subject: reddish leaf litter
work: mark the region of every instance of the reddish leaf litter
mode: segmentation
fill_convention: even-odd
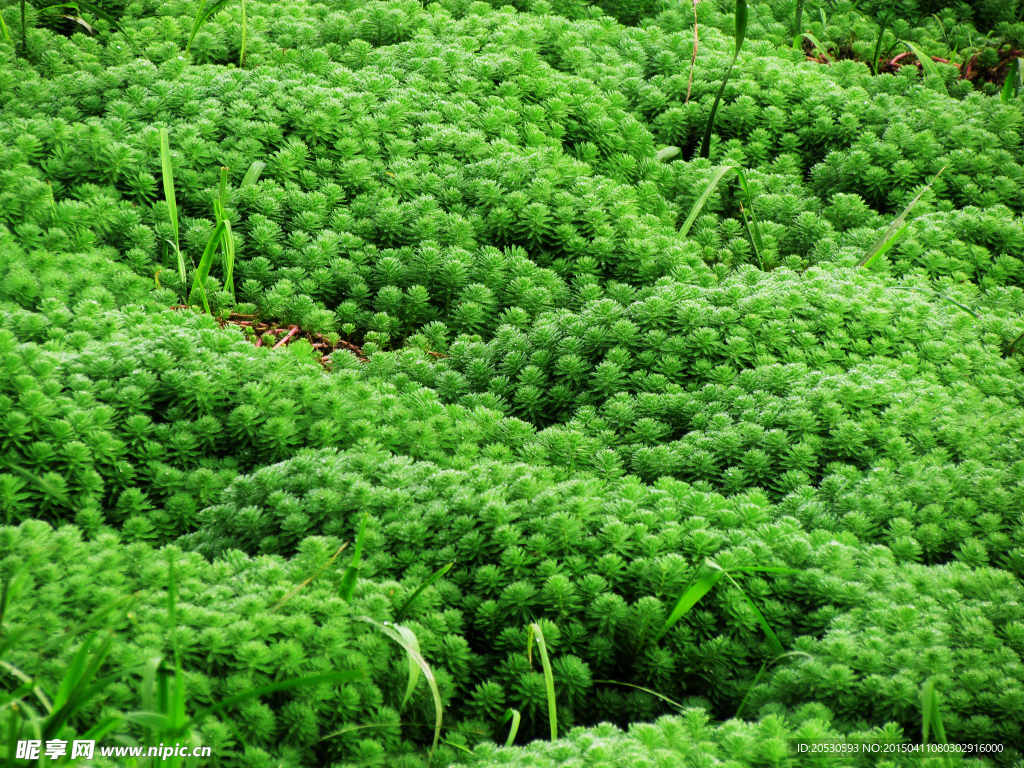
[[[976,86],[988,82],[1001,87],[1009,73],[1012,62],[1015,58],[1024,57],[1024,52],[1003,45],[997,52],[998,61],[994,66],[988,67],[980,66],[977,53],[967,60],[965,64],[937,57],[931,57],[935,63],[951,64],[961,70],[958,79],[972,81]],[[896,73],[902,66],[911,65],[923,69],[915,54],[907,50],[891,59],[881,61],[878,69],[879,73]],[[804,40],[803,49],[807,60],[822,64],[829,63],[817,50],[810,41]],[[839,49],[830,48],[828,54],[837,60],[857,59],[852,49],[844,47]]]
[[[264,322],[260,321],[258,316],[233,313],[226,318],[217,318],[221,327],[233,326],[239,328],[250,340],[255,336],[255,347],[269,347],[276,350],[298,339],[306,339],[319,355],[319,363],[329,369],[332,354],[338,350],[346,350],[355,354],[361,362],[367,362],[367,358],[360,347],[342,339],[332,345],[325,336],[319,333],[305,330],[296,325]],[[169,308],[173,310],[190,308],[186,305],[178,305]]]

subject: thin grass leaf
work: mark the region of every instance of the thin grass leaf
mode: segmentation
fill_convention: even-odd
[[[451,748],[462,751],[468,755],[473,755],[473,750],[467,750],[462,744],[458,744],[450,739],[444,738],[444,746],[451,746]]]
[[[682,711],[686,709],[684,705],[656,691],[632,684],[613,680],[595,680],[592,682],[599,683],[620,685],[643,691],[660,699],[671,705],[676,707]]]
[[[26,0],[21,0],[20,5],[21,33],[22,31],[22,48],[21,55],[26,58],[28,57],[27,36],[27,31]]]
[[[173,167],[170,153],[168,132],[166,128],[160,128],[160,133],[162,180],[174,237],[174,242],[168,241],[172,245],[177,256],[180,280],[184,284],[186,277],[185,263],[179,245],[179,226],[174,186]]]
[[[725,574],[729,580],[741,593],[752,609],[774,652],[779,655],[785,654],[785,650],[778,638],[758,607],[751,598],[729,574]]]
[[[980,316],[975,312],[965,305],[952,299],[937,291],[905,286],[893,286],[893,290],[903,290],[916,292],[924,294],[932,294],[952,304],[976,318],[980,320]]]
[[[881,23],[871,64],[873,72],[877,77],[878,72],[879,60],[880,55],[885,33],[892,16],[895,4],[895,0],[891,1],[886,15]]]
[[[908,216],[919,201],[944,171],[945,165],[935,176],[914,198],[875,244],[871,246],[856,266],[868,268],[873,262],[891,249],[902,235],[909,223],[905,223]]]
[[[724,574],[723,570],[714,570],[706,573],[698,578],[680,595],[663,627],[653,640],[654,644],[659,642],[683,616],[687,614],[721,579]]]
[[[395,614],[395,620],[399,621],[403,619],[407,611],[412,605],[417,597],[426,589],[436,582],[451,570],[454,565],[454,561],[439,569],[414,591],[414,592],[403,604]]]
[[[246,0],[240,0],[241,14],[241,40],[240,49],[239,68],[244,70],[247,51],[247,41],[248,37],[247,30],[247,23]]]
[[[219,218],[224,218],[227,205],[227,191],[229,168],[225,166],[221,166],[220,182],[217,201],[219,202],[220,208]]]
[[[511,747],[514,741],[519,729],[521,721],[521,715],[519,711],[511,708],[509,708],[499,722],[498,726],[499,728],[511,719],[512,723],[509,735],[505,743],[506,748]]]
[[[364,513],[356,541],[353,560],[345,570],[339,590],[340,597],[346,602],[351,602],[358,577],[361,561],[362,550],[368,517],[368,513]]]
[[[235,299],[235,290],[233,278],[233,270],[235,259],[235,246],[230,221],[223,219],[224,229],[221,243],[222,261],[222,265],[224,273],[224,284],[225,288],[232,298]]]
[[[926,76],[936,76],[943,85],[943,89],[948,93],[948,90],[934,62],[930,56],[926,54],[912,42],[908,41],[903,41],[911,50],[915,55],[922,66],[923,71]]]
[[[694,204],[688,216],[679,231],[680,237],[686,237],[692,225],[697,218],[709,198],[723,177],[730,171],[735,170],[735,166],[726,165],[716,167],[712,175],[705,188]]]
[[[243,188],[257,182],[261,173],[266,167],[266,163],[258,160],[252,163],[243,178],[238,188]]]
[[[656,160],[663,162],[668,162],[681,154],[681,148],[674,146],[668,146],[659,151],[656,155]]]
[[[205,285],[213,261],[213,257],[222,241],[226,226],[226,220],[221,220],[208,240],[195,273],[192,287],[189,297],[189,304],[193,303],[196,292],[199,291],[206,313],[210,315],[210,308],[206,298]]]
[[[63,491],[57,488],[44,479],[5,459],[0,459],[0,464],[10,471],[18,475],[38,488],[49,499],[72,511],[77,512],[78,508]],[[18,518],[23,520],[26,518]]]
[[[802,33],[802,37],[810,41],[814,47],[826,60],[829,64],[833,64],[834,60],[825,47],[811,32]]]
[[[363,670],[347,670],[345,671],[326,673],[287,680],[248,690],[225,699],[218,703],[201,711],[188,721],[180,732],[196,727],[208,717],[233,706],[272,693],[319,685],[338,683],[347,683],[367,680],[369,675]]]
[[[762,254],[764,250],[763,240],[761,234],[754,211],[753,201],[748,182],[746,177],[742,169],[736,167],[736,169],[741,188],[744,194],[750,214],[750,222],[748,223],[746,219],[746,214],[741,203],[741,211],[755,250],[755,254],[762,269],[763,269],[763,263]]]
[[[86,11],[108,23],[118,32],[123,35],[144,60],[150,61],[144,52],[116,19],[102,9],[87,0],[75,0],[80,10]]]
[[[795,14],[794,29],[793,50],[802,50],[802,40],[800,31],[802,27],[802,19],[804,0],[797,0]]]
[[[529,625],[528,650],[532,648],[534,637],[537,642],[544,675],[548,707],[551,741],[556,741],[558,737],[558,726],[556,700],[552,668],[550,662],[542,629],[538,623],[533,623]]]
[[[414,644],[409,641],[407,635],[411,635],[414,640],[416,635],[407,628],[387,623],[382,624],[369,617],[356,617],[357,619],[374,625],[406,651],[410,660],[410,671],[414,663],[423,672],[434,699],[436,719],[433,743],[428,758],[428,764],[431,762],[439,741],[443,715],[443,707],[437,683],[430,666],[419,652],[418,647],[418,641]]]
[[[1024,332],[1023,332],[1015,338],[1003,353],[1003,357],[1006,358],[1012,357],[1015,353],[1017,345],[1024,337]]]
[[[219,0],[208,6],[206,0],[201,0],[185,50],[187,56],[197,33],[212,15],[214,15],[234,0]]]
[[[331,733],[301,748],[299,752],[309,749],[315,745],[334,737],[350,732],[372,728],[399,727],[404,724],[400,721],[390,723],[376,723],[365,725],[353,726],[347,727]]]
[[[783,658],[789,657],[802,656],[809,659],[814,658],[809,654],[804,652],[795,651],[782,654],[772,659],[767,659],[763,662],[759,671],[754,680],[748,688],[733,719],[740,719],[744,710],[747,701],[751,693],[758,684],[761,678],[768,667],[776,663]]]
[[[934,731],[935,740],[941,744],[948,744],[941,717],[939,694],[935,687],[934,678],[929,678],[922,686],[922,743],[928,744],[929,730]]]
[[[713,133],[717,111],[726,86],[729,80],[742,46],[747,27],[748,17],[748,8],[745,0],[736,0],[735,23],[736,27],[735,40],[735,51],[712,106],[706,126],[700,150],[700,158],[709,158],[711,138]]]
[[[1014,58],[1012,62],[1001,92],[1001,103],[1006,104],[1017,97],[1019,89],[1022,70],[1021,64],[1023,60],[1020,58]]]
[[[282,597],[282,598],[269,609],[268,613],[273,614],[301,590],[325,571],[348,545],[348,542],[344,542],[327,562],[315,573],[310,577],[296,586]]]
[[[0,35],[2,35],[4,41],[9,43],[13,42],[8,29],[4,20],[2,14],[0,14]]]

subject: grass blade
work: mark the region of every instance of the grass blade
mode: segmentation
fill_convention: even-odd
[[[266,163],[258,160],[252,163],[243,178],[238,188],[243,188],[257,182],[261,173],[266,167]]]
[[[219,190],[218,193],[218,201],[220,205],[220,217],[224,218],[227,205],[227,189],[229,168],[222,165],[221,169]]]
[[[441,578],[454,566],[454,561],[444,566],[433,574],[422,584],[413,593],[403,604],[395,614],[395,620],[399,621],[403,619],[407,611],[422,592]]]
[[[614,684],[629,687],[643,691],[660,699],[671,705],[676,707],[682,711],[686,709],[684,705],[675,701],[668,697],[653,690],[632,684],[613,680],[594,680],[595,683]]]
[[[499,723],[499,728],[511,719],[512,723],[509,735],[505,743],[506,748],[511,747],[514,741],[519,729],[521,721],[521,715],[519,711],[514,709],[509,708]]]
[[[353,559],[344,573],[339,591],[340,597],[347,602],[351,602],[354,592],[360,568],[362,548],[365,534],[368,517],[368,513],[364,513],[356,541]]]
[[[804,0],[797,0],[795,13],[793,50],[799,50],[802,48],[801,33],[800,31],[802,27],[802,19]]]
[[[750,597],[730,575],[726,574],[726,576],[729,580],[741,593],[754,612],[757,620],[769,641],[773,651],[780,656],[786,652],[778,638],[758,607]]]
[[[725,572],[721,570],[715,570],[706,573],[698,578],[684,591],[676,602],[669,616],[664,625],[652,642],[656,643],[712,589],[720,580]]]
[[[223,219],[224,229],[221,245],[222,257],[222,264],[224,272],[224,286],[233,299],[235,298],[235,292],[233,278],[233,270],[235,259],[235,250],[233,236],[230,221]]]
[[[423,672],[431,691],[435,706],[436,720],[433,743],[428,758],[428,766],[431,761],[439,741],[443,714],[443,707],[435,678],[429,665],[418,650],[418,641],[415,646],[409,642],[405,633],[415,638],[414,634],[408,628],[389,625],[388,623],[382,624],[369,617],[357,617],[357,619],[371,624],[375,626],[404,649],[410,658],[411,670],[413,663]]]
[[[733,719],[740,719],[750,694],[760,681],[761,678],[768,667],[776,663],[783,658],[797,656],[802,656],[809,659],[814,658],[809,654],[798,651],[793,651],[774,658],[765,660],[754,680],[748,688]]]
[[[703,191],[693,206],[688,216],[679,231],[680,236],[685,237],[711,195],[723,177],[731,170],[735,170],[735,166],[727,165],[716,167],[711,178]]]
[[[193,303],[196,291],[199,290],[206,314],[210,314],[210,308],[206,296],[205,285],[212,263],[214,254],[223,239],[227,224],[225,220],[221,220],[216,226],[205,247],[198,267],[195,272],[192,288],[189,297],[189,304]]]
[[[550,662],[542,629],[538,623],[533,623],[529,625],[528,648],[528,655],[531,655],[533,639],[536,639],[543,668],[548,705],[551,741],[556,741],[558,737],[557,711],[552,668]]]
[[[911,50],[915,55],[922,66],[923,71],[926,76],[936,76],[943,84],[944,90],[948,91],[934,62],[931,57],[926,54],[912,42],[908,41],[903,41]]]
[[[149,61],[148,57],[116,19],[100,8],[87,0],[75,0],[80,9],[88,12],[108,23],[116,30],[125,37],[132,46],[139,54],[143,58]]]
[[[242,28],[241,37],[239,68],[244,70],[247,51],[247,23],[246,0],[240,0],[241,12],[241,24]]]
[[[921,198],[931,187],[945,169],[945,165],[910,203],[891,225],[878,241],[868,250],[856,266],[861,267],[868,267],[878,258],[888,251],[899,239],[909,222],[905,224],[907,217]]]
[[[656,155],[656,159],[662,162],[668,162],[676,157],[681,153],[681,148],[674,146],[668,146],[659,151]]]
[[[737,167],[736,170],[742,190],[745,196],[750,215],[750,222],[747,224],[746,215],[741,204],[741,211],[753,244],[758,261],[763,270],[763,265],[762,254],[764,250],[763,242],[760,231],[754,211],[752,197],[746,176],[742,170]]]
[[[240,703],[272,693],[317,685],[337,683],[345,683],[366,680],[369,676],[362,670],[347,670],[338,672],[325,673],[282,681],[251,689],[223,700],[217,704],[203,710],[191,719],[176,733],[171,733],[172,737],[197,726],[209,716]]]
[[[872,70],[877,77],[878,71],[879,61],[885,33],[892,16],[895,4],[895,0],[891,1],[886,15],[881,23],[875,48],[872,59]]]
[[[326,564],[310,577],[296,586],[282,597],[282,598],[269,609],[268,613],[274,613],[302,589],[316,578],[331,565],[342,551],[348,546],[348,542],[344,542],[339,548],[326,563]]]
[[[2,14],[0,14],[0,32],[1,33],[4,41],[10,43],[12,42],[11,36],[3,18]]]
[[[168,132],[166,128],[161,128],[160,132],[161,154],[162,180],[174,237],[173,246],[178,259],[179,276],[183,285],[186,279],[184,259],[179,247],[179,227],[174,186],[173,168],[170,153]]]
[[[893,290],[901,290],[912,291],[924,294],[932,294],[952,304],[976,318],[980,320],[980,316],[975,312],[965,305],[950,298],[936,291],[904,286],[893,286]]]
[[[826,60],[829,64],[833,64],[834,60],[827,51],[823,44],[810,32],[803,33],[802,37],[810,41],[815,48]]]
[[[934,730],[935,740],[939,743],[944,744],[948,743],[942,722],[939,703],[939,695],[935,687],[934,678],[929,678],[922,686],[922,743],[928,744],[929,730]]]
[[[719,104],[741,49],[747,28],[748,12],[746,0],[737,0],[735,15],[736,32],[735,39],[735,51],[712,106],[706,126],[700,150],[700,158],[709,158],[711,137],[713,133],[716,116]]]
[[[1000,100],[1002,104],[1007,104],[1013,99],[1017,97],[1021,83],[1022,67],[1022,62],[1024,62],[1021,58],[1014,58],[1012,62],[1003,87]]]
[[[190,35],[185,48],[185,54],[187,55],[196,35],[209,18],[221,10],[233,0],[218,0],[211,5],[207,5],[206,0],[202,0],[196,15]]]

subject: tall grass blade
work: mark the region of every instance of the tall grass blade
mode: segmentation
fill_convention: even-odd
[[[42,494],[51,500],[72,511],[77,512],[78,508],[63,490],[57,488],[44,479],[5,459],[0,459],[0,465],[21,477],[28,482],[36,486]],[[22,520],[27,518],[18,518]]]
[[[799,51],[802,47],[802,38],[801,34],[804,0],[797,0],[795,13],[793,49]]]
[[[1001,103],[1006,104],[1017,97],[1021,83],[1022,69],[1022,63],[1024,63],[1024,59],[1018,58],[1014,58],[1012,62],[1001,93]]]
[[[684,705],[668,697],[653,690],[632,684],[613,680],[595,680],[592,682],[599,683],[620,685],[643,691],[660,699],[671,705],[676,707],[682,711],[686,709]]]
[[[193,303],[196,292],[199,291],[206,313],[210,315],[210,308],[206,296],[205,285],[215,253],[223,238],[227,223],[223,218],[216,226],[205,247],[198,266],[195,272],[191,291],[189,297],[189,304]]]
[[[538,623],[533,623],[529,625],[528,646],[528,656],[532,655],[532,648],[533,640],[536,639],[543,669],[548,706],[551,741],[556,741],[558,737],[558,727],[556,701],[552,668],[550,662],[542,629]]]
[[[684,616],[720,581],[724,574],[722,570],[713,570],[705,573],[690,584],[686,590],[680,595],[662,628],[652,641],[656,643],[669,632],[674,625]]]
[[[223,219],[224,231],[221,244],[222,258],[222,263],[224,274],[224,287],[233,299],[235,298],[235,291],[233,279],[233,269],[235,261],[235,249],[233,236],[230,221]]]
[[[410,660],[410,679],[412,675],[413,664],[423,672],[431,691],[435,706],[436,719],[434,736],[432,745],[428,758],[428,766],[431,761],[439,741],[443,714],[443,708],[437,683],[430,666],[419,652],[418,645],[414,633],[406,627],[394,626],[387,623],[382,624],[369,617],[357,617],[357,619],[374,625],[406,651]]]
[[[1024,337],[1024,332],[1021,332],[1011,343],[1004,352],[1003,355],[1004,358],[1010,358],[1015,354],[1016,348],[1018,344]]]
[[[358,577],[361,561],[362,550],[368,517],[368,513],[364,513],[356,541],[353,559],[344,573],[340,587],[339,592],[340,597],[347,602],[351,602]]]
[[[825,47],[812,33],[806,32],[801,36],[811,42],[814,47],[825,59],[829,64],[833,64],[834,60]]]
[[[11,43],[12,41],[8,28],[3,18],[2,14],[0,14],[0,34],[5,42]]]
[[[916,292],[924,294],[932,294],[942,299],[959,308],[965,312],[980,320],[980,316],[975,312],[965,305],[952,299],[937,291],[922,289],[906,286],[893,286],[893,290],[903,290]]]
[[[116,30],[125,37],[132,46],[145,60],[150,61],[144,52],[117,20],[105,11],[87,0],[75,0],[80,9],[88,12],[108,23]]]
[[[748,688],[733,719],[740,719],[750,694],[760,681],[761,678],[768,667],[776,663],[782,658],[798,656],[803,656],[809,659],[814,658],[805,652],[793,651],[774,658],[765,660],[754,680]]]
[[[759,226],[754,212],[753,201],[748,182],[743,170],[737,167],[736,170],[742,190],[744,194],[750,214],[750,221],[747,225],[759,264],[763,267],[762,255],[764,247]],[[744,213],[744,220],[746,224],[746,214]],[[743,208],[741,204],[741,213],[743,212]]]
[[[717,111],[726,86],[729,80],[742,46],[746,31],[748,18],[748,8],[745,0],[737,0],[735,15],[736,32],[735,37],[735,51],[712,106],[706,126],[700,150],[700,157],[709,159],[711,138],[713,133]]]
[[[757,606],[751,598],[729,574],[723,571],[726,578],[738,589],[754,612],[757,620],[769,641],[773,651],[777,655],[783,655],[785,651],[777,636]],[[721,567],[709,560],[708,564],[716,568]]]
[[[22,38],[22,48],[21,55],[26,58],[28,57],[27,40],[27,28],[26,7],[27,3],[26,0],[20,0],[20,14]]]
[[[234,0],[218,0],[208,6],[207,0],[201,0],[184,53],[188,54],[195,37],[207,20],[221,10]]]
[[[218,193],[218,201],[220,205],[220,217],[223,218],[227,207],[227,191],[229,168],[225,166],[221,166],[220,181]]]
[[[896,0],[891,1],[886,15],[881,23],[875,48],[872,59],[872,68],[873,72],[877,77],[879,65],[879,61],[885,33],[892,16]]]
[[[173,246],[177,257],[180,281],[184,284],[186,279],[185,264],[179,245],[179,227],[174,186],[173,168],[170,153],[168,132],[166,128],[160,128],[162,178],[165,196],[174,236]]]
[[[261,173],[266,167],[266,163],[258,160],[252,163],[243,178],[238,188],[243,188],[257,182]]]
[[[398,621],[402,620],[408,610],[422,592],[436,582],[451,570],[454,565],[454,561],[439,569],[414,591],[412,595],[407,599],[395,614],[395,620]]]
[[[890,250],[900,238],[909,222],[905,223],[909,215],[921,198],[944,171],[945,165],[935,176],[914,198],[875,244],[871,246],[856,266],[861,267],[869,267],[877,259]]]
[[[338,556],[348,546],[348,542],[344,542],[327,562],[315,573],[310,577],[296,586],[287,593],[269,609],[268,613],[274,613],[307,585],[320,575],[335,561]]]
[[[506,748],[511,747],[514,741],[519,729],[521,721],[521,715],[519,711],[511,708],[509,708],[499,723],[499,728],[511,719],[512,723],[509,735],[505,743]]]
[[[693,206],[687,218],[680,229],[679,233],[681,237],[685,237],[711,195],[723,177],[730,171],[735,170],[735,166],[727,165],[716,167],[709,181]]]
[[[933,678],[929,678],[922,686],[922,743],[927,745],[930,730],[934,731],[935,740],[943,745],[948,743],[942,722],[939,703],[939,696]]]
[[[909,41],[903,41],[911,50],[915,55],[922,66],[923,71],[926,76],[934,76],[938,78],[939,82],[943,84],[943,88],[948,94],[948,90],[945,85],[937,68],[933,59],[913,43]]]
[[[241,24],[242,28],[240,49],[239,68],[244,70],[247,51],[247,41],[248,37],[247,30],[247,23],[246,0],[240,0],[241,14]]]
[[[674,146],[668,146],[659,151],[656,155],[656,159],[662,162],[669,162],[681,153],[681,148]]]

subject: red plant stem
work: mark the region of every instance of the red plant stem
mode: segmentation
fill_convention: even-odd
[[[288,333],[279,341],[275,345],[271,350],[275,350],[282,346],[286,344],[289,339],[296,334],[299,330],[298,326],[292,325],[294,326],[290,326]]]

